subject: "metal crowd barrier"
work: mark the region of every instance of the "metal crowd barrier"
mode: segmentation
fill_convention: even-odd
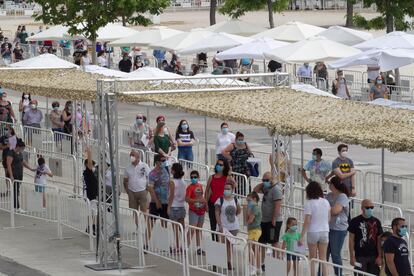
[[[142,239],[144,242],[143,248],[145,253],[159,257],[178,264],[182,267],[184,276],[189,276],[188,255],[186,252],[186,235],[184,231],[184,227],[179,223],[168,219],[164,219],[150,214],[140,212],[138,224],[139,228],[139,235],[142,235]]]
[[[0,210],[2,210],[6,211],[10,213],[10,226],[11,228],[15,227],[15,221],[14,217],[15,215],[15,211],[13,202],[14,194],[14,190],[10,179],[8,178],[0,177]]]
[[[327,275],[335,275],[335,270],[341,271],[343,272],[339,275],[345,275],[366,276],[375,276],[372,274],[363,272],[356,270],[351,267],[342,266],[338,265],[328,262],[317,259],[313,259],[309,261],[310,271],[310,276],[314,276],[318,275],[318,269],[320,268],[322,272],[325,268],[327,272],[326,276]],[[320,274],[324,275],[323,273]]]
[[[53,152],[55,143],[54,142],[54,136],[52,130],[33,127],[27,126],[23,126],[23,136],[26,146],[49,151]]]
[[[239,173],[233,172],[231,172],[230,175],[234,180],[236,184],[235,190],[235,194],[241,196],[247,196],[248,192],[249,194],[251,190],[250,184],[248,180],[247,176]]]
[[[203,164],[191,161],[180,159],[179,162],[182,166],[184,170],[185,174],[184,178],[189,181],[191,180],[190,175],[191,171],[196,170],[199,172],[200,178],[200,183],[206,185],[210,175],[210,170],[208,166]]]
[[[91,252],[94,248],[94,243],[93,238],[95,225],[91,209],[91,204],[87,198],[68,192],[58,189],[59,197],[59,201],[61,205],[60,211],[60,221],[61,225],[63,225],[81,233],[86,233],[89,238],[89,245]]]

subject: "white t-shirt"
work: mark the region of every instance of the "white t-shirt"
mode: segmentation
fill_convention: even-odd
[[[235,136],[234,134],[229,132],[229,133],[226,134],[220,133],[217,135],[216,146],[216,154],[221,154],[222,150],[226,148],[227,146],[235,141]]]
[[[173,179],[174,185],[174,196],[173,201],[171,207],[184,207],[185,205],[186,188],[186,184],[183,179]]]
[[[46,177],[47,177],[46,173],[51,173],[50,169],[49,168],[45,163],[42,167],[38,166],[37,169],[35,177],[35,183],[42,186],[46,185]]]
[[[323,198],[315,199],[306,201],[304,208],[304,215],[311,215],[311,219],[309,227],[308,232],[329,232],[329,221],[330,205],[327,200]]]
[[[340,83],[338,89],[336,97],[337,96],[341,98],[346,99],[348,98],[348,96],[346,92],[346,88],[347,84],[345,80],[346,79],[342,79],[341,81],[340,79]]]
[[[221,209],[220,215],[221,221],[223,228],[227,229],[228,231],[239,230],[240,227],[237,215],[237,205],[239,205],[239,203],[236,204],[234,197],[230,200],[226,200],[224,197],[222,206],[221,201],[219,197],[215,203],[215,206],[219,206],[221,205]],[[217,231],[219,230],[217,226]]]
[[[143,191],[147,188],[148,180],[148,176],[150,172],[150,170],[149,166],[145,163],[140,161],[136,166],[135,166],[131,164],[125,169],[124,173],[124,177],[129,179],[128,180],[128,189],[132,192],[139,192]]]
[[[105,57],[101,56],[100,55],[97,59],[97,61],[98,65],[102,67],[106,67],[107,65],[107,61]]]

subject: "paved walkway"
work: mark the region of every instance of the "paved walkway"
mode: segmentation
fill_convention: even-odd
[[[86,264],[95,264],[95,254],[88,254],[88,241],[87,236],[64,227],[63,236],[71,239],[56,240],[56,224],[21,216],[16,215],[16,226],[22,226],[24,227],[13,229],[2,229],[9,226],[9,214],[1,210],[0,212],[0,232],[0,276],[6,275],[31,276],[51,275],[55,276],[98,275],[142,275],[151,276],[174,275],[183,275],[180,266],[164,260],[146,254],[146,261],[148,265],[155,264],[154,268],[142,270],[133,269],[129,270],[124,270],[120,273],[116,271],[95,272],[85,267]],[[133,266],[137,264],[137,256],[134,250],[122,248],[123,261]],[[196,271],[192,271],[191,275],[203,276],[208,274]]]

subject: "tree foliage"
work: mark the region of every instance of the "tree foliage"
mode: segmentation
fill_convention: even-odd
[[[394,30],[406,30],[412,27],[410,23],[406,20],[406,16],[410,17],[414,17],[414,0],[364,0],[364,7],[368,8],[375,4],[380,15],[376,17],[371,19],[367,19],[359,14],[354,15],[354,22],[356,26],[368,29],[382,29],[386,27],[388,33]]]
[[[242,16],[246,13],[250,11],[255,11],[265,9],[265,8],[269,10],[269,17],[271,17],[273,12],[280,12],[287,9],[289,4],[289,0],[231,0],[226,0],[220,9],[220,13],[228,15],[234,19],[237,19]],[[273,21],[273,19],[269,18],[269,20]],[[272,6],[270,11],[269,6]],[[272,23],[269,24],[272,25]],[[272,5],[267,5],[270,4]],[[275,26],[270,26],[273,27]]]

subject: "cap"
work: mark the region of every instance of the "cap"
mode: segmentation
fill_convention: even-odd
[[[160,120],[164,120],[165,122],[165,116],[163,115],[161,115],[157,117],[156,120],[157,124]]]

